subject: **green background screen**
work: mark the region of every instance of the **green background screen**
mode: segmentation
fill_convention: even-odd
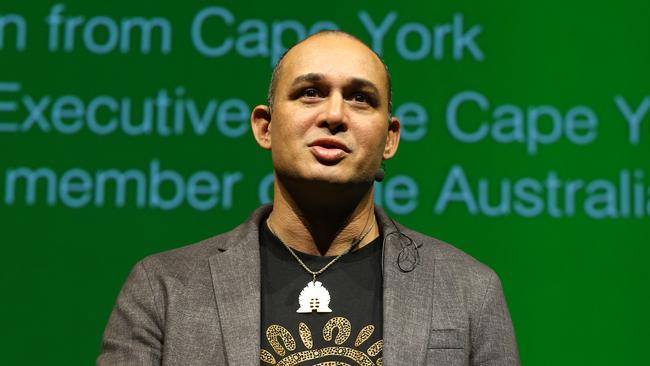
[[[647,365],[650,216],[650,43],[650,1],[351,2],[303,3],[252,1],[0,1],[0,310],[2,365],[91,365],[99,352],[102,333],[119,290],[133,265],[144,256],[190,243],[226,231],[246,219],[253,209],[272,198],[271,156],[256,145],[250,133],[249,114],[254,105],[264,104],[272,66],[284,49],[314,31],[335,27],[355,34],[383,57],[393,74],[393,113],[402,118],[402,138],[397,157],[386,163],[386,179],[376,186],[376,200],[394,219],[412,228],[451,243],[493,268],[502,279],[524,365]]]

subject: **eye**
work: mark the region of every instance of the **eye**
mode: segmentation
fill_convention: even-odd
[[[362,93],[354,93],[352,96],[352,100],[359,103],[368,103],[369,101],[369,97],[366,95]]]
[[[350,100],[356,104],[367,106],[376,106],[376,99],[374,95],[363,92],[354,92],[349,96],[349,100]]]
[[[307,88],[302,91],[302,96],[304,97],[311,98],[315,98],[319,96],[320,95],[319,90],[313,87],[308,87],[310,88]]]

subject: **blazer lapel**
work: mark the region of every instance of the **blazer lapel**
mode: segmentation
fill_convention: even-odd
[[[260,340],[260,266],[258,225],[259,221],[260,210],[258,210],[249,221],[238,229],[224,246],[225,251],[209,258],[211,272],[221,329],[225,347],[225,353],[229,365],[250,365],[259,364]]]
[[[398,258],[403,247],[410,241],[384,213],[378,210],[377,216],[381,226],[384,239],[383,296],[383,336],[384,340],[383,351],[383,365],[417,365],[424,364],[425,360],[433,306],[433,256],[427,258],[424,250],[419,250],[420,262],[411,272],[403,272],[398,265]]]

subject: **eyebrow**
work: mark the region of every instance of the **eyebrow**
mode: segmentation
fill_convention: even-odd
[[[367,88],[371,90],[372,92],[378,96],[380,95],[378,87],[372,82],[366,79],[360,78],[352,78],[351,80],[351,84],[356,87],[359,88]]]
[[[292,85],[293,86],[302,82],[315,82],[324,79],[324,75],[319,73],[308,73],[299,76],[294,79]]]
[[[350,78],[349,82],[353,87],[360,88],[364,87],[371,89],[371,91],[377,95],[380,95],[378,87],[374,83],[369,80],[362,78]],[[320,73],[309,73],[298,76],[294,79],[292,83],[292,87],[296,85],[303,82],[319,82],[325,79],[325,75]]]

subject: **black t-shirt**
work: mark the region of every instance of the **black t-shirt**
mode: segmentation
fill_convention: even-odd
[[[329,293],[329,303],[314,303],[314,298],[307,289],[301,305],[299,298],[302,290],[312,282],[312,275],[305,271],[278,238],[270,232],[265,222],[260,225],[261,287],[261,365],[298,365],[302,366],[325,365],[381,365],[383,342],[382,309],[381,238],[377,239],[356,251],[346,254],[316,278]],[[328,256],[316,256],[294,251],[311,271],[318,271],[335,258]],[[309,309],[311,307],[330,308],[332,312],[318,313],[297,313],[298,309]]]

